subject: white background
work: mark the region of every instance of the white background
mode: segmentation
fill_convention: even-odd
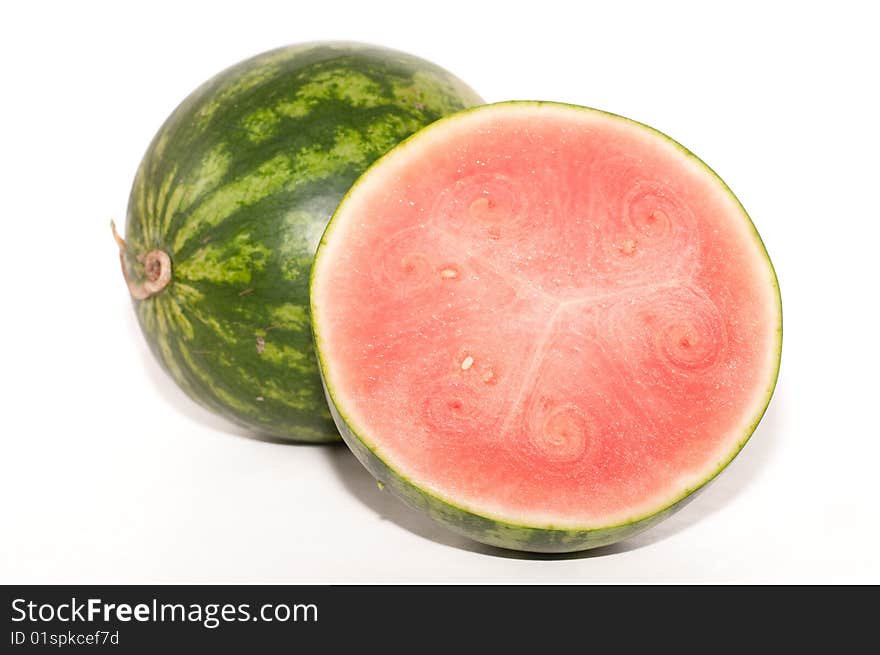
[[[868,15],[870,3],[794,3],[432,2],[296,2],[186,3],[41,4],[13,3],[0,18],[2,93],[0,101],[2,424],[0,467],[0,582],[284,582],[288,583],[409,582],[595,583],[601,582],[880,582],[880,463],[878,321],[880,246],[880,153],[877,16]],[[132,177],[150,138],[174,106],[203,80],[240,59],[285,43],[330,38],[376,42],[431,59],[465,79],[488,100],[547,99],[596,106],[649,123],[676,138],[706,160],[732,186],[759,228],[780,276],[786,335],[779,386],[765,419],[740,457],[693,503],[666,523],[628,542],[589,554],[562,558],[532,558],[480,546],[443,530],[381,491],[344,448],[284,446],[250,439],[187,400],[153,360],[138,329],[108,227],[110,217],[123,220]]]

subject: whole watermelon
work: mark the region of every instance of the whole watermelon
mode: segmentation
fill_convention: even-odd
[[[404,138],[445,115],[482,102],[470,88],[442,68],[404,53],[367,45],[326,42],[288,47],[264,53],[226,70],[196,89],[169,117],[151,143],[136,174],[128,205],[125,240],[117,236],[123,269],[143,331],[153,352],[177,383],[195,400],[257,433],[281,439],[319,443],[340,439],[325,403],[313,348],[309,322],[308,279],[313,256],[328,218],[351,185],[372,162]]]

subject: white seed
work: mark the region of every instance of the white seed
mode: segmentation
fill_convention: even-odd
[[[632,255],[635,253],[637,244],[635,240],[631,239],[626,239],[621,245],[620,250],[626,255]]]
[[[462,370],[467,370],[473,365],[474,361],[473,357],[471,356],[467,356],[463,361],[461,365]]]

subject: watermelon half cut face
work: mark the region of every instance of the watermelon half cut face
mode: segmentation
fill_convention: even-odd
[[[311,313],[320,366],[332,412],[343,437],[364,465],[397,495],[453,529],[485,543],[522,550],[560,552],[592,548],[624,539],[662,520],[723,469],[742,448],[765,411],[775,385],[781,353],[781,302],[775,273],[757,231],[733,193],[703,162],[670,138],[642,124],[596,110],[554,103],[510,102],[471,109],[442,120],[392,150],[361,177],[338,208],[323,237],[311,275]]]

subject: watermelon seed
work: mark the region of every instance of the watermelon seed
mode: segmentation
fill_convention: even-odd
[[[472,366],[474,362],[474,358],[471,356],[467,356],[463,361],[461,365],[461,369],[466,371],[467,370]]]
[[[450,265],[443,268],[440,272],[440,276],[445,279],[457,279],[459,275],[458,269],[454,265]]]
[[[633,239],[627,239],[622,242],[620,248],[621,252],[625,255],[630,256],[635,253],[636,249],[637,242]]]
[[[469,212],[472,218],[485,219],[494,208],[495,208],[496,204],[491,198],[485,196],[476,199],[469,205]]]

